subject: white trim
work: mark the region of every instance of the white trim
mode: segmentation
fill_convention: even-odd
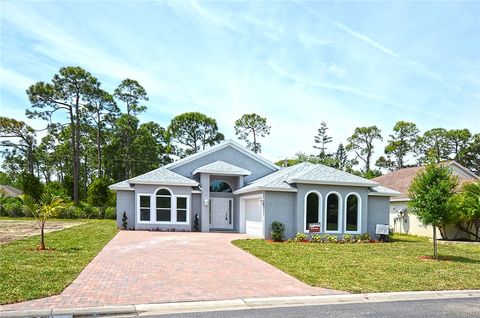
[[[155,196],[150,193],[137,193],[136,200],[136,212],[135,210],[136,218],[136,223],[141,224],[148,224],[152,222],[152,197]],[[150,220],[148,221],[141,221],[140,218],[140,196],[146,196],[150,197]]]
[[[315,190],[311,190],[307,192],[304,197],[304,215],[303,222],[302,226],[304,230],[304,233],[309,233],[309,230],[304,226],[306,226],[307,214],[307,198],[309,194],[314,193],[318,196],[319,200],[318,205],[318,222],[320,223],[322,219],[323,214],[322,213],[322,206],[323,200],[321,193]]]
[[[138,181],[140,182],[131,181],[131,184],[149,185],[168,186],[184,186],[188,187],[193,186],[197,186],[200,184],[197,182],[192,180],[192,183],[174,183],[176,182],[167,183],[155,181]]]
[[[341,226],[343,221],[342,212],[343,211],[342,207],[343,203],[343,199],[339,192],[335,191],[331,191],[326,194],[324,207],[325,207],[324,211],[325,211],[323,218],[324,223],[323,230],[324,228],[324,233],[337,234],[341,234],[342,232]],[[328,210],[327,206],[328,202],[328,198],[330,194],[334,194],[338,196],[338,219],[337,217],[338,225],[338,230],[336,231],[331,231],[327,230],[327,215]]]
[[[205,156],[213,152],[220,150],[229,146],[231,146],[249,157],[276,171],[279,170],[279,167],[259,155],[254,153],[232,140],[227,140],[216,145],[210,147],[197,153],[176,161],[165,166],[165,168],[175,168],[183,165],[194,160]]]
[[[411,198],[392,198],[391,197],[390,202],[406,202],[411,201]]]
[[[258,191],[265,191],[284,192],[298,192],[298,190],[293,188],[284,188],[268,187],[256,186],[258,187],[248,188],[249,189],[242,188],[237,190],[233,192],[234,195],[241,194],[243,194]]]
[[[368,187],[374,187],[380,185],[377,183],[364,183],[350,182],[332,181],[311,180],[293,179],[289,179],[285,181],[288,183],[313,184],[322,185],[338,185],[347,186]]]
[[[247,173],[233,172],[226,171],[212,170],[199,170],[197,169],[191,174],[194,175],[198,173],[206,173],[215,175],[230,176],[247,176],[251,174],[251,172]]]
[[[344,233],[347,234],[361,234],[362,228],[362,199],[360,195],[356,192],[350,192],[345,196],[344,201],[344,212],[343,225]],[[356,196],[358,201],[357,204],[357,231],[347,231],[346,223],[347,221],[347,206],[348,208],[347,202],[348,198],[351,194],[352,195]]]
[[[395,194],[382,192],[369,192],[368,195],[371,196],[376,196],[391,197],[395,197],[401,195],[399,192],[399,194]]]

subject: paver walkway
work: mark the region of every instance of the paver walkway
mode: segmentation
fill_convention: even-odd
[[[71,284],[60,295],[16,304],[0,306],[0,310],[15,310],[53,308],[64,308],[190,301],[238,299],[238,298],[337,294],[342,292],[308,286],[283,272],[236,247],[230,243],[233,239],[246,238],[245,235],[225,233],[177,233],[134,231],[122,231],[110,242],[105,247]]]

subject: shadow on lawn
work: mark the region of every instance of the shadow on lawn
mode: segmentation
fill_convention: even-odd
[[[467,263],[470,264],[480,264],[480,260],[478,259],[473,259],[461,256],[445,255],[441,255],[444,257],[446,257],[452,259],[453,262]]]

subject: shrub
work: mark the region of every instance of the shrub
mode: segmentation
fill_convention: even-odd
[[[76,206],[72,203],[73,204],[66,205],[60,212],[58,217],[60,218],[71,219],[83,218],[83,209],[77,206]]]
[[[22,173],[21,178],[21,186],[23,193],[32,197],[36,200],[39,200],[44,190],[44,187],[39,178],[38,178],[31,174],[27,173]]]
[[[294,240],[296,242],[304,242],[308,241],[308,236],[306,234],[302,233],[301,234],[300,232],[295,235]]]
[[[332,234],[333,235],[329,235],[326,237],[326,241],[330,243],[336,243],[338,241],[337,236]]]
[[[3,210],[2,215],[10,216],[11,217],[15,217],[32,216],[25,212],[22,207],[22,204],[18,199],[14,198],[9,198],[3,205]]]
[[[312,236],[311,241],[313,243],[322,243],[323,241],[323,236],[319,234],[316,234]]]
[[[368,241],[372,238],[371,237],[369,233],[364,233],[360,235],[359,240],[364,241]]]
[[[97,178],[89,185],[88,190],[88,194],[87,199],[89,204],[99,208],[100,217],[103,217],[104,212],[104,208],[109,204],[110,198],[113,195],[111,190],[108,187],[111,182],[105,178]]]
[[[107,219],[116,219],[116,208],[112,207],[108,207],[105,209],[104,218]]]
[[[126,230],[128,226],[128,221],[127,223],[128,216],[127,218],[126,212],[124,212],[122,218],[122,227],[125,231]]]
[[[70,198],[68,194],[66,189],[63,186],[61,182],[57,181],[53,181],[49,182],[45,185],[44,192],[53,195],[60,197],[66,202],[70,201]]]
[[[285,225],[282,223],[278,221],[273,221],[271,225],[271,236],[274,241],[283,241],[284,237]]]
[[[349,234],[345,234],[343,237],[343,242],[346,243],[352,243],[353,239],[352,235]]]
[[[83,210],[83,218],[93,219],[98,218],[99,218],[99,209],[88,204],[84,202],[81,202],[80,206]]]

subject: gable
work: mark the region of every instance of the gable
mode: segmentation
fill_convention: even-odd
[[[251,174],[245,177],[245,182],[247,183],[262,177],[277,170],[276,166],[255,154],[251,153],[247,150],[241,149],[240,146],[232,145],[231,142],[227,142],[222,147],[222,144],[213,149],[209,149],[186,158],[172,164],[165,166],[170,170],[188,178],[193,178],[193,172],[197,169],[208,164],[218,161],[222,161],[227,163],[247,170],[251,172]]]

